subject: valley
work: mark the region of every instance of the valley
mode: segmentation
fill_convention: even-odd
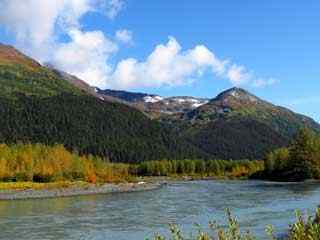
[[[76,77],[47,65],[42,65],[9,46],[1,45],[0,50],[0,192],[0,206],[11,206],[10,201],[19,199],[28,205],[28,199],[38,199],[40,205],[52,201],[71,201],[66,211],[75,207],[75,200],[83,198],[85,202],[104,205],[105,198],[113,198],[121,193],[123,199],[138,196],[148,197],[153,193],[168,202],[167,196],[174,198],[181,194],[189,197],[183,200],[195,202],[202,193],[202,201],[222,201],[239,210],[234,212],[244,218],[252,217],[256,221],[261,214],[268,216],[267,221],[259,221],[253,231],[261,239],[268,239],[263,233],[263,225],[272,223],[282,234],[287,231],[287,223],[293,221],[289,213],[303,206],[296,199],[296,190],[301,194],[301,201],[309,201],[308,210],[316,206],[317,182],[308,183],[304,180],[319,180],[320,125],[310,118],[265,101],[241,88],[231,88],[212,98],[176,97],[162,97],[157,95],[114,90],[102,90],[88,84]],[[281,187],[279,201],[293,202],[280,216],[271,211],[277,211],[285,205],[271,206],[269,202],[263,202],[252,212],[243,212],[250,195],[257,201],[257,192],[266,197]],[[202,224],[208,220],[207,213],[214,212],[216,217],[222,215],[218,205],[211,205],[202,212],[198,209],[190,212]],[[167,212],[161,222],[148,226],[143,222],[143,226],[166,235],[163,224],[172,220]],[[20,232],[17,217],[25,211],[11,212],[10,207],[7,214],[3,212],[2,217],[12,222],[16,230]],[[130,230],[130,235],[138,239],[152,234],[144,229],[140,231]],[[123,240],[128,233],[109,228],[108,234]],[[77,239],[76,225],[65,222],[72,230],[68,239]],[[100,225],[95,225],[97,231],[88,232],[85,236],[99,239]],[[51,213],[60,221],[65,217],[53,208]],[[2,234],[11,239],[19,239],[7,229]],[[54,237],[64,237],[53,229],[45,234]],[[122,223],[124,227],[139,228],[139,224]],[[179,210],[177,202],[172,202],[175,215]],[[88,217],[86,222],[90,222],[103,216]],[[189,221],[181,226],[191,230]],[[144,213],[144,218],[139,220],[148,221],[148,213]],[[304,189],[311,187],[311,196]],[[141,210],[149,212],[146,204]],[[25,224],[34,224],[31,219]],[[247,197],[241,201],[242,193]],[[269,214],[261,210],[268,208]],[[256,203],[250,201],[251,207]],[[235,204],[234,199],[241,202]],[[8,214],[13,214],[10,220]],[[247,222],[241,222],[245,227]]]
[[[320,240],[320,96],[319,71],[320,1],[225,1],[78,0],[0,0],[0,240],[289,240]]]

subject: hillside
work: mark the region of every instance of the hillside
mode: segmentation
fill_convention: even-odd
[[[62,143],[68,148],[82,153],[102,155],[114,161],[134,162],[146,160],[169,158],[184,158],[194,156],[196,151],[190,144],[172,135],[171,130],[160,123],[152,121],[139,111],[126,105],[101,99],[76,86],[68,81],[61,75],[23,55],[12,47],[1,45],[0,54],[0,142],[11,143],[24,142],[52,144],[57,143]]]
[[[275,146],[286,146],[299,129],[305,127],[312,129],[316,132],[320,132],[320,125],[310,118],[293,112],[283,107],[276,106],[257,97],[243,89],[239,88],[233,88],[223,92],[205,104],[196,109],[183,114],[178,114],[163,118],[162,121],[169,122],[180,125],[182,130],[182,135],[196,146],[211,155],[226,159],[230,158],[234,159],[240,156],[250,159],[262,158],[266,152],[273,150]]]
[[[223,92],[211,100],[206,104],[201,106],[193,111],[188,112],[187,114],[183,115],[183,119],[195,123],[205,124],[205,123],[214,121],[218,119],[250,118],[266,124],[278,132],[287,136],[290,137],[296,132],[297,128],[306,127],[313,129],[317,131],[320,130],[320,125],[310,118],[293,112],[288,109],[274,105],[257,97],[243,89],[239,88],[232,88]]]
[[[320,125],[310,118],[293,112],[288,109],[274,105],[257,97],[243,89],[239,88],[231,88],[221,93],[216,97],[212,99],[185,97],[170,97],[166,98],[152,94],[128,92],[129,91],[97,90],[100,94],[117,98],[147,113],[149,117],[169,125],[175,129],[177,135],[207,154],[210,158],[233,159],[259,159],[264,157],[266,153],[273,150],[276,146],[280,147],[287,146],[294,135],[300,128],[307,127],[320,133]]]
[[[267,102],[240,88],[232,88],[211,99],[205,99],[190,97],[172,97],[164,98],[157,95],[110,90],[101,90],[87,84],[75,76],[62,72],[51,67],[45,67],[11,47],[0,44],[0,142],[11,144],[19,142],[27,143],[62,144],[70,150],[76,151],[82,154],[92,154],[106,157],[113,161],[122,162],[139,162],[147,160],[180,159],[259,159],[264,157],[266,153],[277,148],[287,146],[298,129],[302,127],[308,127],[320,133],[320,125],[307,117]]]

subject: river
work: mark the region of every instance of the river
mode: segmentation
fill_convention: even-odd
[[[209,221],[216,220],[221,223],[225,222],[225,209],[230,208],[233,214],[237,216],[241,226],[245,229],[249,229],[260,239],[266,239],[265,230],[265,225],[272,224],[278,232],[286,232],[289,223],[295,219],[295,210],[299,209],[306,213],[313,213],[320,202],[320,183],[275,183],[255,181],[194,181],[192,182],[175,182],[156,190],[143,192],[123,193],[65,198],[9,201],[0,201],[0,239],[13,240],[23,239],[42,240],[60,239],[75,240],[110,240],[143,240],[151,237],[157,232],[167,234],[168,223],[177,223],[187,232],[193,231],[195,223],[207,226]]]

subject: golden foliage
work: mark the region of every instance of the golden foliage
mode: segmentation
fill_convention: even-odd
[[[9,146],[2,144],[0,147],[0,181],[9,181],[52,182],[70,180],[80,180],[92,183],[103,182],[126,181],[129,176],[129,166],[125,164],[113,164],[102,158],[90,156],[80,156],[77,154],[67,151],[62,145],[48,146],[37,144],[33,145],[29,144],[25,145],[20,144],[11,146]]]

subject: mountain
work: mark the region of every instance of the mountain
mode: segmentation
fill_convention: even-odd
[[[320,125],[310,118],[293,112],[285,108],[274,105],[257,97],[241,88],[233,88],[223,92],[213,99],[206,99],[190,97],[166,97],[150,94],[110,90],[103,90],[90,86],[80,79],[67,73],[58,70],[51,66],[43,66],[10,46],[0,45],[0,143],[27,143],[62,144],[71,150],[84,154],[92,154],[107,157],[112,161],[123,162],[138,162],[148,160],[175,159],[262,159],[266,153],[277,148],[287,146],[298,129],[302,127],[308,127],[320,133]]]
[[[233,88],[223,92],[205,104],[193,110],[183,114],[178,114],[165,117],[161,120],[173,124],[179,124],[184,137],[204,151],[211,155],[225,159],[230,158],[234,159],[240,156],[251,159],[263,157],[265,153],[271,150],[276,146],[285,146],[289,144],[293,136],[299,128],[308,127],[320,133],[320,125],[310,118],[293,112],[285,108],[274,105],[257,97],[243,89],[239,88]]]
[[[42,65],[9,46],[1,45],[0,50],[0,142],[9,143],[28,143],[63,144],[69,149],[76,151],[82,154],[94,154],[107,157],[112,161],[135,162],[146,160],[171,158],[180,159],[196,156],[206,155],[183,139],[175,137],[170,127],[156,121],[152,121],[144,114],[134,108],[121,103],[103,98],[91,91],[89,86],[85,85],[74,77],[67,76]]]
[[[278,147],[288,146],[294,134],[302,127],[307,127],[312,129],[317,132],[320,132],[320,125],[310,118],[293,112],[285,108],[277,106],[265,101],[243,89],[239,88],[231,88],[221,93],[213,99],[186,97],[171,97],[165,98],[157,95],[142,93],[135,93],[126,91],[102,90],[97,90],[100,94],[121,99],[128,104],[146,113],[149,117],[171,126],[175,129],[176,135],[190,143],[198,149],[207,154],[211,158],[234,159],[260,159],[268,152]]]
[[[160,96],[150,94],[133,92],[124,91],[107,89],[106,90],[102,90],[98,88],[96,88],[98,93],[103,94],[101,95],[109,96],[120,99],[123,101],[130,103],[145,102],[147,98],[148,99],[157,98]]]
[[[152,118],[157,118],[168,115],[180,113],[185,113],[195,109],[202,105],[207,103],[210,99],[202,98],[198,98],[186,96],[172,97],[164,97],[157,95],[144,93],[140,93],[124,91],[112,90],[108,89],[106,90],[102,90],[97,88],[97,91],[100,95],[105,96],[113,97],[121,100],[125,103],[134,107],[148,114]]]
[[[126,102],[121,100],[120,98],[117,98],[110,95],[100,94],[98,88],[91,86],[84,81],[75,76],[65,72],[58,69],[53,65],[49,63],[46,63],[43,65],[52,71],[61,78],[67,81],[77,88],[81,89],[82,90],[88,94],[105,101],[122,103],[126,104]]]
[[[295,113],[283,107],[280,107],[263,100],[241,88],[232,88],[223,92],[216,97],[212,99],[207,103],[194,110],[187,113],[182,116],[183,119],[197,124],[204,124],[221,119],[226,120],[240,118],[250,118],[259,121],[268,125],[278,132],[290,137],[294,134],[298,128],[307,127],[319,131],[320,129],[319,124],[312,119],[303,115]]]

